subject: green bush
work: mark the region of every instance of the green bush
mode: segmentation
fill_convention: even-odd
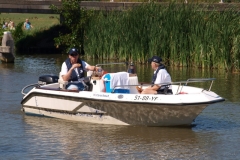
[[[84,54],[84,38],[85,26],[87,25],[88,21],[92,14],[91,10],[86,10],[80,7],[80,0],[62,0],[62,5],[63,6],[59,7],[52,5],[49,7],[52,9],[57,13],[61,15],[63,19],[62,24],[62,25],[67,27],[70,31],[69,33],[64,33],[60,32],[59,36],[54,39],[55,41],[55,45],[63,47],[67,50],[71,47],[75,47],[79,48],[82,55]]]
[[[17,53],[21,54],[22,52],[23,54],[32,50],[32,52],[38,52],[42,51],[42,53],[47,52],[45,53],[58,52],[56,51],[57,49],[60,53],[63,49],[55,46],[54,38],[59,36],[59,32],[65,33],[69,33],[69,30],[65,27],[61,25],[56,25],[47,29],[43,29],[35,30],[31,32],[24,30],[20,30],[22,31],[21,33],[23,34],[17,34],[18,32],[15,34],[20,35],[21,35],[20,38],[16,38],[15,43]],[[35,47],[35,51],[34,49]]]

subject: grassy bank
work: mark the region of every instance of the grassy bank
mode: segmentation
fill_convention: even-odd
[[[15,25],[16,25],[22,22],[25,22],[26,19],[29,19],[34,28],[34,30],[38,30],[44,28],[48,28],[54,25],[59,24],[59,15],[53,14],[38,14],[18,13],[1,13],[0,16],[0,22],[2,25],[3,21],[5,22],[9,22],[10,20],[14,21]]]
[[[58,36],[59,30],[61,30],[61,27],[59,27],[59,15],[53,14],[27,14],[7,13],[1,13],[0,16],[0,21],[2,26],[4,21],[5,22],[9,22],[10,20],[14,22],[15,24],[15,30],[9,30],[11,31],[14,38],[15,43],[16,53],[54,53],[58,52],[59,48],[58,50],[54,45],[54,38]],[[26,19],[30,19],[29,20],[33,27],[31,30],[24,30],[23,25]],[[7,31],[4,29],[0,29],[0,36],[2,36],[4,31]]]

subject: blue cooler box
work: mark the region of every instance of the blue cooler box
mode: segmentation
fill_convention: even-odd
[[[104,84],[105,82],[106,91],[107,93],[111,93],[113,89],[110,88],[110,82],[111,78],[110,74],[106,74],[104,77],[104,82],[105,80]],[[115,88],[114,93],[127,93],[125,94],[130,93],[129,89],[116,89]]]

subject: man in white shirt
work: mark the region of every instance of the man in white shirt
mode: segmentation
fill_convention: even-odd
[[[67,85],[67,89],[74,90],[82,90],[83,86],[83,84],[82,83],[78,83],[80,79],[84,77],[84,71],[95,71],[99,68],[98,67],[89,65],[89,64],[79,58],[79,53],[77,48],[71,48],[68,53],[69,55],[67,59],[63,62],[60,75],[64,81],[68,81],[70,83]]]
[[[171,77],[169,73],[167,71],[165,67],[161,62],[162,62],[162,60],[161,58],[157,56],[153,56],[150,60],[149,58],[149,62],[151,62],[151,66],[154,71],[154,74],[152,80],[152,85],[147,88],[143,90],[142,90],[141,94],[172,94],[172,90],[171,85],[167,85],[171,83]]]

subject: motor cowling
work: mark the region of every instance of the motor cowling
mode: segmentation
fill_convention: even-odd
[[[43,75],[39,77],[38,84],[40,85],[44,85],[53,83],[57,83],[59,78],[58,76],[54,75]]]

